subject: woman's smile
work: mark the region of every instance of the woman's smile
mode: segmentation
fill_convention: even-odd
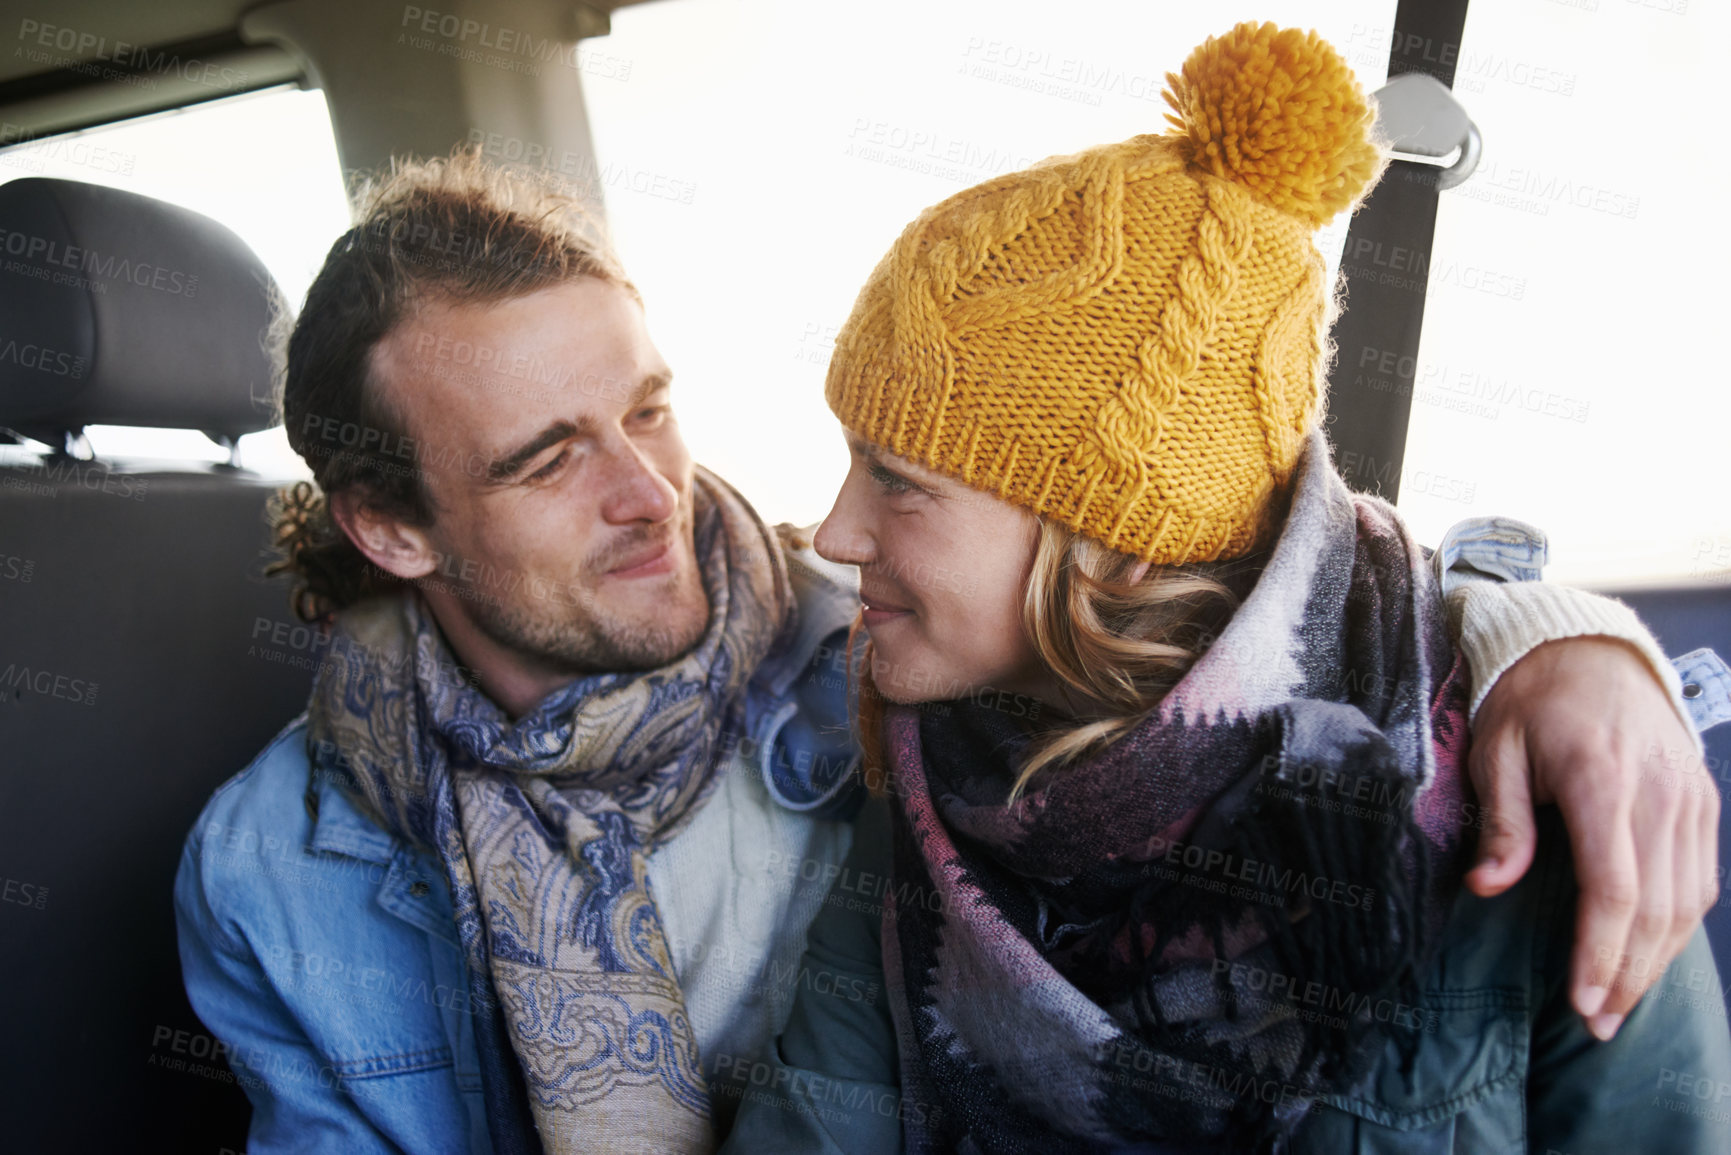
[[[888,596],[872,591],[861,588],[862,620],[869,631],[879,628],[893,621],[914,616],[912,608]]]

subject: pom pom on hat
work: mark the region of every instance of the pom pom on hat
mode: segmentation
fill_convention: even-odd
[[[1243,186],[1269,204],[1319,227],[1356,200],[1380,172],[1381,155],[1369,136],[1374,114],[1351,71],[1336,50],[1311,32],[1243,22],[1222,37],[1212,37],[1193,51],[1178,74],[1168,73],[1165,98],[1178,115],[1166,117],[1186,140],[1189,166]]]

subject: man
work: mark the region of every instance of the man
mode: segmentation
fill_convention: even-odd
[[[277,528],[303,616],[332,623],[308,712],[214,797],[189,837],[175,891],[188,993],[255,1104],[249,1151],[701,1151],[724,1135],[735,1106],[714,1074],[747,1064],[776,1037],[797,988],[806,928],[839,873],[858,796],[845,710],[845,629],[858,607],[850,572],[823,564],[791,534],[770,530],[724,482],[693,465],[669,406],[671,372],[649,338],[635,290],[571,205],[462,157],[402,167],[365,196],[360,224],[333,247],[287,343],[283,414],[291,438],[318,480],[285,496]],[[1594,600],[1530,583],[1520,596],[1570,608],[1525,629],[1504,586],[1475,587],[1464,629],[1503,639],[1496,671],[1546,638],[1608,632],[1628,640],[1550,641],[1499,678],[1481,708],[1481,795],[1496,809],[1481,888],[1512,884],[1530,854],[1531,803],[1557,797],[1583,843],[1628,848],[1630,880],[1663,879],[1661,900],[1593,918],[1602,896],[1585,877],[1584,946],[1670,959],[1708,901],[1698,837],[1676,850],[1675,827],[1716,822],[1717,804],[1633,807],[1636,756],[1648,744],[1699,754],[1669,699],[1647,634]],[[1576,762],[1581,742],[1610,734],[1628,757]],[[1640,992],[1626,983],[1604,1003],[1613,1016]]]

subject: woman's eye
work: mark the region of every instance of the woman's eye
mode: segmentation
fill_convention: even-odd
[[[528,476],[526,480],[532,483],[546,481],[556,474],[569,458],[571,450],[567,447],[561,450],[557,456]]]
[[[921,491],[917,485],[879,465],[873,463],[870,467],[870,475],[884,494],[893,495]]]

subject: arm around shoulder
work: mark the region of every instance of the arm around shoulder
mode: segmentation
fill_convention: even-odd
[[[1690,735],[1696,734],[1694,723],[1683,703],[1681,681],[1673,665],[1631,608],[1616,599],[1539,581],[1510,583],[1478,581],[1461,584],[1447,593],[1450,620],[1458,623],[1459,643],[1473,676],[1469,716],[1475,718],[1479,707],[1500,676],[1532,650],[1545,642],[1577,637],[1602,636],[1621,640],[1636,649],[1664,689]]]

